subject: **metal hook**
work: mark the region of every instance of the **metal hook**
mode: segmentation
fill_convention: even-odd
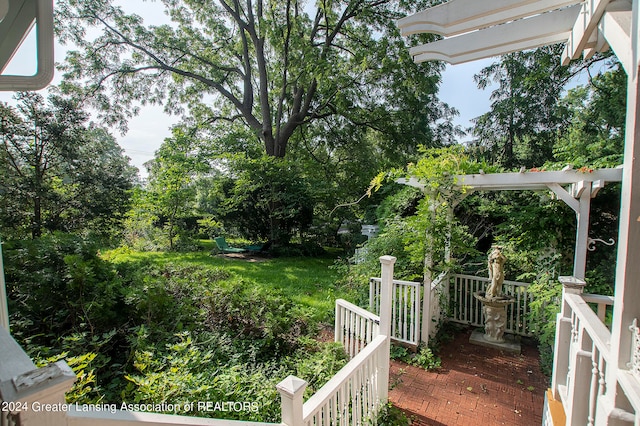
[[[604,244],[608,246],[613,246],[615,243],[615,239],[611,238],[607,241],[605,241],[601,239],[596,238],[596,239],[588,237],[588,244],[587,249],[590,251],[595,251],[596,247],[595,246],[597,241]]]

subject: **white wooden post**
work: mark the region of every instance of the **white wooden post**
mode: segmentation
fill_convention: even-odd
[[[62,407],[66,407],[65,394],[72,386],[76,379],[76,375],[64,361],[59,361],[45,367],[32,370],[17,376],[12,379],[1,384],[2,399],[6,401],[14,401],[27,408],[19,412],[19,426],[67,426],[66,413]]]
[[[303,395],[308,383],[302,379],[292,375],[290,375],[278,384],[276,387],[281,396],[281,402],[282,424],[289,426],[299,426],[303,425]]]
[[[424,267],[423,286],[422,312],[421,335],[420,340],[427,345],[431,330],[431,319],[432,315],[431,310],[431,285],[433,281],[433,272],[432,274],[433,264],[434,239],[427,229],[425,236],[425,245],[426,249],[423,267]],[[432,204],[429,210],[433,220],[435,221],[436,214],[434,205]]]
[[[573,273],[574,277],[584,280],[586,269],[586,260],[588,248],[588,238],[590,214],[591,194],[592,182],[581,181],[576,187],[580,188],[577,195],[579,200],[578,209],[576,213],[577,223],[576,238],[574,258],[574,268]]]
[[[583,280],[568,276],[561,276],[558,278],[563,287],[561,311],[557,316],[552,379],[552,393],[555,400],[560,401],[560,396],[558,392],[560,385],[565,386],[567,385],[571,340],[571,315],[570,308],[565,299],[565,294],[581,294],[587,283]]]
[[[640,149],[640,108],[638,104],[640,97],[639,69],[640,61],[640,10],[638,1],[633,1],[630,40],[631,65],[628,67],[627,106],[625,132],[625,145],[619,223],[619,237],[616,266],[615,299],[611,331],[611,362],[608,366],[606,374],[607,390],[605,398],[600,398],[597,414],[596,424],[604,424],[615,425],[624,423],[615,419],[616,408],[628,409],[630,407],[620,406],[620,400],[617,396],[616,380],[620,370],[625,370],[630,358],[632,341],[628,328],[635,318],[640,318]]]
[[[378,394],[381,402],[386,403],[388,399],[389,367],[390,353],[391,317],[394,265],[397,258],[390,256],[380,256],[381,268],[380,323],[379,329],[380,334],[387,336],[385,348],[379,357],[378,374]]]
[[[8,331],[10,331],[9,324],[9,319],[6,288],[5,281],[3,260],[2,241],[0,241],[0,327],[2,327]]]

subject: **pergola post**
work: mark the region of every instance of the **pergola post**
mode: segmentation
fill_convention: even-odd
[[[574,195],[579,199],[578,209],[576,212],[577,227],[576,228],[576,238],[574,254],[574,263],[573,276],[584,281],[586,270],[586,262],[588,247],[588,238],[589,226],[592,183],[584,181],[574,187],[579,188],[579,192]]]
[[[607,370],[607,383],[615,383],[620,370],[626,370],[631,354],[632,336],[629,329],[635,319],[640,318],[640,124],[640,108],[638,104],[640,97],[640,85],[638,79],[640,61],[638,52],[640,43],[640,13],[638,0],[633,2],[631,33],[631,52],[633,68],[628,68],[627,106],[624,160],[619,223],[619,238],[616,267],[615,294],[611,341],[611,362]],[[616,408],[628,409],[627,402],[617,394],[617,386],[607,387],[606,396],[598,413],[597,424],[611,420]],[[618,424],[614,421],[608,424]]]

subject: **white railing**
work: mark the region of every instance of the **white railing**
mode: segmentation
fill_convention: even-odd
[[[391,322],[391,338],[396,341],[415,346],[419,345],[420,339],[421,299],[421,283],[398,280],[393,280]],[[369,298],[370,308],[374,313],[378,313],[380,308],[380,292],[381,278],[370,278],[369,285]]]
[[[594,306],[598,317],[606,326],[607,313],[612,307],[614,303],[614,298],[610,296],[591,294],[582,294],[582,299],[590,305]]]
[[[391,326],[391,304],[394,257],[384,256],[380,258],[382,266],[381,311],[380,317],[339,299],[336,303],[336,340],[342,341],[353,359],[303,405],[303,394],[308,383],[291,375],[277,385],[281,398],[282,422],[278,424],[201,418],[117,410],[110,411],[78,410],[65,402],[65,393],[70,390],[76,378],[73,372],[63,360],[42,368],[36,368],[27,355],[4,328],[0,327],[0,403],[6,401],[13,411],[8,416],[5,410],[0,411],[0,426],[32,425],[63,426],[236,426],[358,426],[375,422],[379,407],[388,400],[389,363],[389,338]],[[34,404],[47,405],[51,410],[22,409],[18,407],[34,407]]]
[[[457,274],[452,276],[453,280],[450,296],[450,315],[448,319],[452,321],[480,327],[484,326],[481,302],[472,295],[476,292],[484,292],[490,280],[488,278]],[[509,333],[527,336],[531,335],[528,324],[527,317],[533,297],[528,291],[529,284],[504,280],[502,291],[504,295],[513,297],[516,301],[507,307],[507,323],[505,331]]]
[[[335,341],[341,343],[351,359],[355,356],[369,343],[379,334],[380,317],[342,299],[336,300],[335,317]]]
[[[619,369],[618,361],[612,358],[611,344],[612,334],[603,321],[607,307],[614,301],[607,296],[582,294],[585,282],[572,277],[560,277],[563,287],[563,296],[562,311],[557,316],[552,381],[552,398],[562,403],[566,417],[566,425],[588,425],[625,424],[640,424],[640,380],[630,371]],[[615,407],[609,406],[606,395],[615,394]],[[548,419],[552,418],[547,411],[543,416]],[[553,424],[549,420],[544,424]]]
[[[447,306],[449,298],[449,285],[450,275],[447,271],[443,271],[431,284],[430,289],[428,303],[423,309],[429,308],[424,313],[425,318],[422,330],[422,340],[428,343],[428,339],[435,337],[440,323],[448,312],[443,311],[443,307]]]
[[[381,335],[376,337],[327,383],[303,405],[303,425],[308,426],[341,425],[361,425],[372,424],[376,418],[381,401],[380,387],[388,387],[387,376],[379,374],[381,362],[388,364],[388,340],[386,336]]]
[[[279,423],[267,423],[203,418],[138,412],[122,411],[118,410],[114,412],[83,412],[71,407],[67,415],[67,426],[285,426]]]
[[[598,398],[604,394],[606,382],[605,375],[607,366],[611,361],[609,357],[609,343],[611,336],[609,331],[599,319],[590,307],[579,294],[565,294],[564,299],[570,309],[568,321],[564,327],[570,326],[570,340],[569,347],[565,349],[559,349],[559,356],[565,355],[566,350],[568,358],[566,375],[557,378],[557,391],[560,395],[561,400],[565,401],[565,412],[568,416],[566,424],[594,424]]]

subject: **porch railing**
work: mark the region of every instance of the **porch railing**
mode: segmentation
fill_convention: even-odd
[[[380,321],[380,317],[370,312],[342,299],[336,300],[335,317],[335,341],[342,344],[351,359],[355,356],[379,334]]]
[[[383,335],[378,335],[326,384],[303,405],[303,425],[308,426],[335,425],[362,425],[371,424],[376,417],[382,396],[380,392],[381,388],[388,386],[388,375],[381,374],[383,363],[388,364],[388,338]]]
[[[610,424],[614,418],[613,424],[640,424],[640,378],[634,375],[630,365],[629,370],[621,369],[616,360],[612,359],[611,342],[611,332],[603,321],[607,307],[612,306],[614,300],[607,296],[581,294],[586,282],[570,277],[560,277],[563,287],[562,311],[557,316],[551,393],[554,399],[562,403],[566,417],[566,425],[579,425]],[[615,407],[607,406],[605,394],[615,394]],[[547,420],[552,417],[544,413]]]
[[[0,327],[0,403],[3,409],[0,413],[0,426],[38,425],[57,426],[175,426],[295,426],[364,425],[377,416],[378,408],[388,399],[389,362],[393,268],[396,258],[385,256],[380,258],[382,266],[381,317],[343,301],[336,302],[336,340],[341,341],[352,358],[333,378],[304,404],[303,396],[307,383],[303,380],[291,375],[277,385],[281,398],[282,422],[278,424],[201,418],[116,410],[110,411],[83,411],[65,403],[65,394],[73,385],[75,375],[65,362],[61,361],[43,368],[36,368],[27,355],[4,328]],[[35,405],[51,407],[51,410],[32,410]]]
[[[400,342],[415,346],[420,343],[421,294],[422,288],[422,284],[418,282],[413,282],[398,280],[393,280],[391,320],[391,339]],[[370,308],[372,312],[378,313],[380,309],[380,293],[381,279],[373,277],[369,280]]]
[[[472,295],[476,292],[485,292],[490,280],[489,278],[457,274],[452,276],[450,296],[450,314],[448,319],[452,321],[479,327],[484,326],[481,302]],[[530,309],[529,305],[533,299],[532,295],[528,290],[529,284],[520,282],[504,280],[502,294],[515,298],[515,302],[507,307],[507,322],[505,332],[514,334],[527,336],[531,335],[527,319],[527,315]]]

